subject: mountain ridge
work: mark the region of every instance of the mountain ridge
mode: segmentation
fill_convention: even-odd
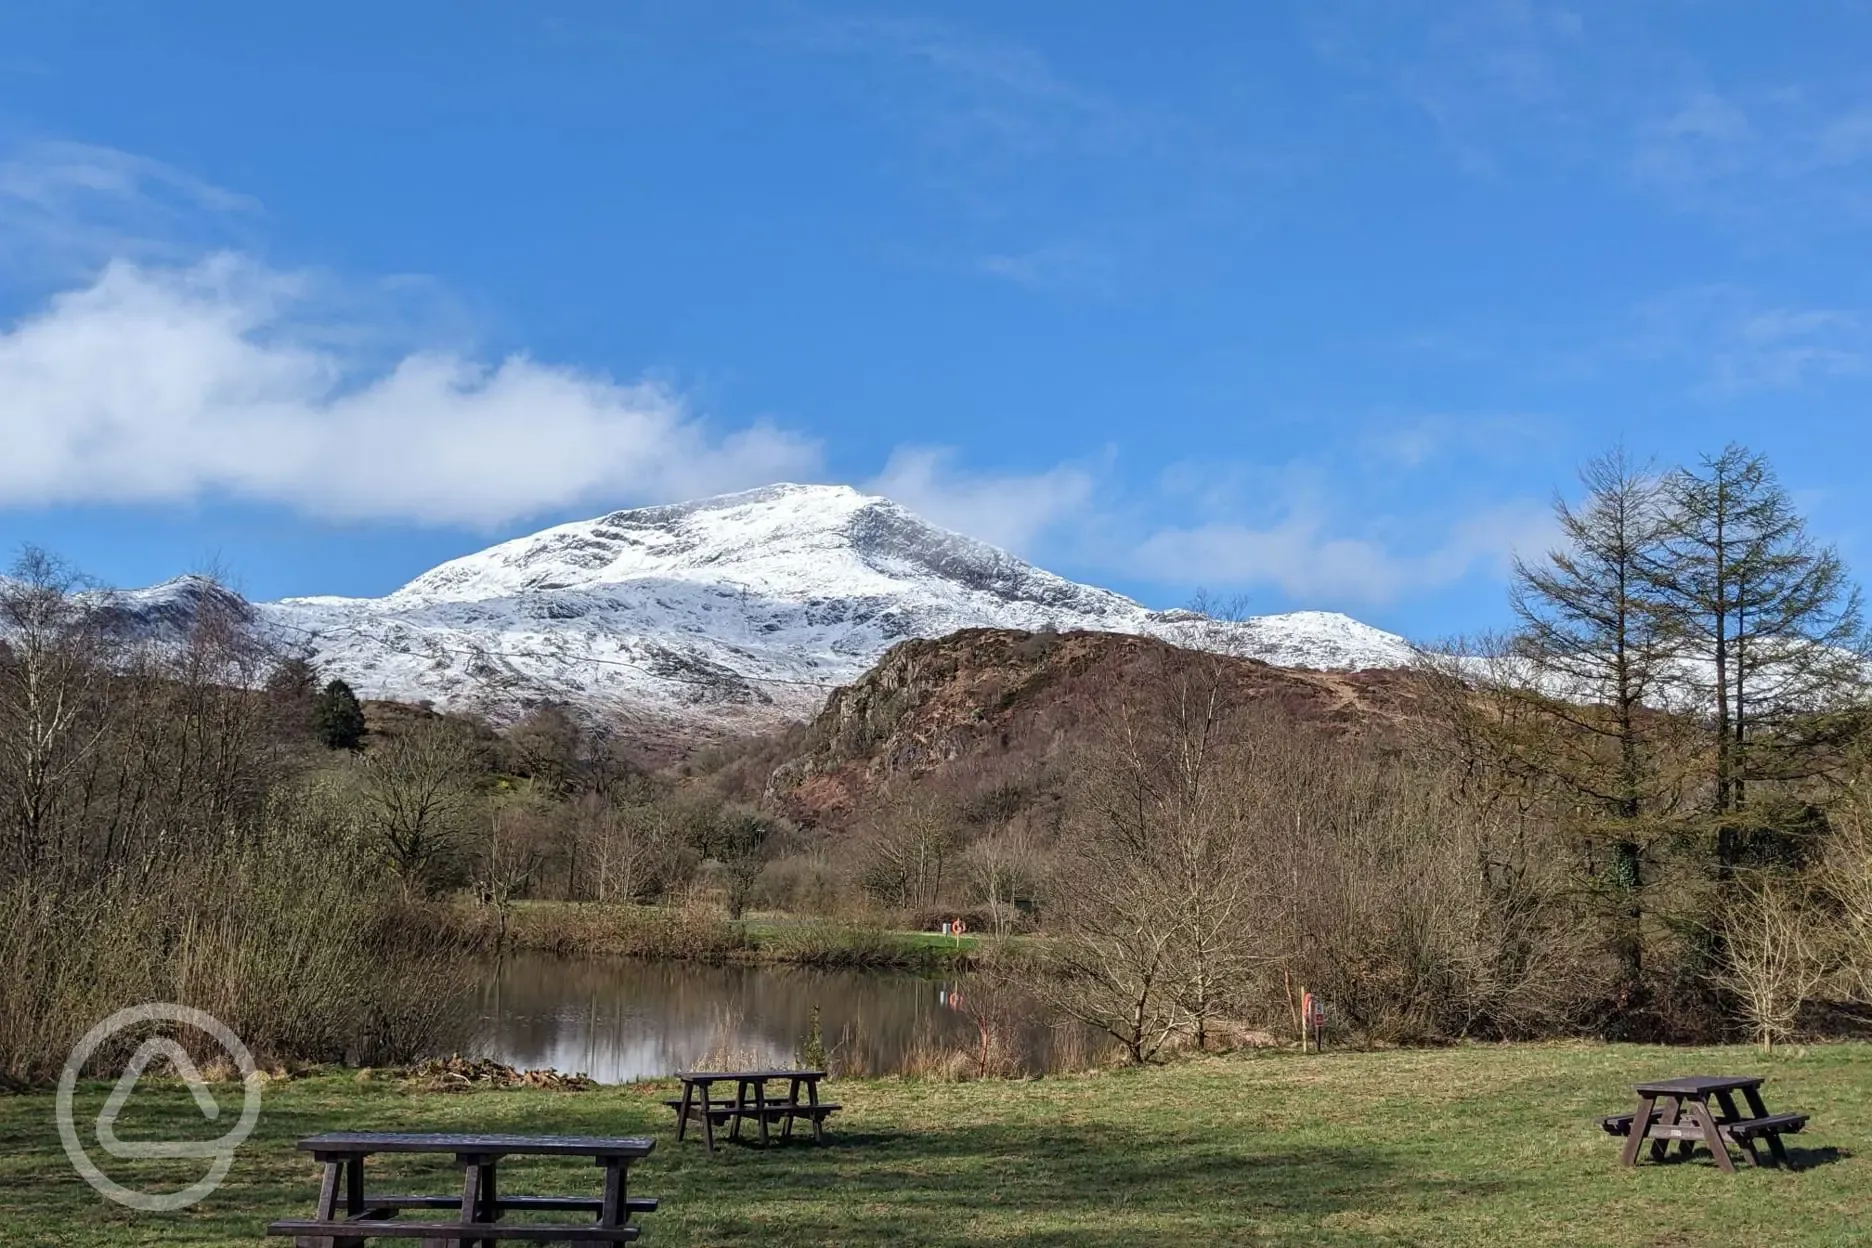
[[[1414,653],[1405,640],[1333,612],[1300,612],[1223,622],[1187,610],[1157,611],[1114,591],[1069,580],[985,543],[932,525],[893,501],[844,486],[782,484],[689,502],[622,510],[541,530],[443,563],[380,598],[296,597],[239,606],[265,632],[367,695],[508,717],[537,702],[559,702],[645,724],[727,735],[812,716],[831,690],[855,681],[898,642],[976,628],[1123,633],[1236,653],[1285,666],[1337,670],[1406,666]],[[194,578],[112,595],[115,607],[157,631],[172,631],[202,590]]]

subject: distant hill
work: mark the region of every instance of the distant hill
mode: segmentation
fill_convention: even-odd
[[[980,818],[1043,817],[1072,751],[1098,731],[1098,717],[1131,695],[1146,696],[1174,647],[1159,638],[1083,631],[1063,633],[971,628],[941,638],[900,643],[858,681],[835,692],[809,726],[762,753],[768,795],[806,824],[835,826],[874,804],[868,800],[887,783],[899,792],[940,792]],[[1271,725],[1307,724],[1333,735],[1394,735],[1414,712],[1425,689],[1421,677],[1392,668],[1337,672],[1281,668],[1251,658],[1217,658],[1232,704],[1269,707]]]

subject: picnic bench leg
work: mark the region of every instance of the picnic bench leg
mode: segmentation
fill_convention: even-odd
[[[342,1180],[346,1162],[342,1160],[326,1161],[318,1200],[316,1216],[321,1220],[330,1220],[335,1218],[340,1184]]]
[[[1781,1165],[1791,1168],[1791,1161],[1786,1150],[1779,1131],[1772,1131],[1767,1134],[1767,1143],[1771,1154],[1775,1161]],[[1752,1117],[1761,1118],[1769,1117],[1768,1112],[1757,1088],[1750,1087],[1742,1089]]]
[[[1731,1091],[1724,1090],[1717,1093],[1717,1100],[1723,1111],[1725,1124],[1742,1120],[1742,1116],[1738,1111]],[[1744,1153],[1751,1166],[1760,1167],[1763,1163],[1756,1139],[1751,1136],[1734,1141]]]
[[[1647,1138],[1652,1113],[1655,1103],[1655,1097],[1646,1095],[1641,1097],[1638,1109],[1633,1119],[1627,1142],[1622,1154],[1622,1164],[1628,1166],[1637,1165],[1640,1151]]]
[[[473,1222],[480,1213],[482,1169],[472,1156],[458,1159],[464,1163],[463,1191],[460,1207],[460,1220],[464,1225]],[[462,1248],[472,1248],[468,1240],[458,1238],[449,1242]]]
[[[347,1216],[356,1217],[364,1212],[365,1189],[363,1169],[365,1158],[361,1155],[355,1155],[343,1162],[344,1202]],[[332,1248],[365,1248],[366,1240],[362,1237],[338,1237],[331,1240]]]
[[[761,1144],[762,1149],[768,1148],[770,1141],[769,1125],[766,1107],[765,1088],[765,1081],[760,1081],[755,1084],[755,1100],[756,1110],[759,1116],[759,1125]]]
[[[730,1140],[739,1142],[742,1126],[742,1117],[746,1099],[747,1085],[746,1080],[737,1080],[735,1098],[733,1107],[734,1111],[730,1132]]]
[[[326,1160],[315,1215],[320,1221],[329,1221],[336,1217],[336,1210],[343,1173],[346,1163],[342,1160]],[[329,1236],[297,1236],[295,1240],[295,1248],[339,1248],[339,1241]],[[351,1248],[351,1241],[347,1241],[344,1248]]]
[[[1679,1115],[1680,1103],[1677,1098],[1666,1097],[1662,1108],[1658,1112],[1658,1125],[1667,1127],[1675,1124]],[[1650,1150],[1653,1160],[1661,1162],[1667,1158],[1671,1145],[1670,1140],[1652,1140]],[[1683,1141],[1683,1155],[1687,1155],[1691,1146],[1690,1141]],[[1634,1120],[1634,1131],[1638,1125]],[[1648,1124],[1645,1130],[1648,1135]]]
[[[497,1191],[496,1164],[491,1162],[477,1166],[481,1190],[480,1197],[480,1213],[478,1220],[490,1223],[500,1220],[501,1212]],[[484,1248],[497,1248],[498,1241],[492,1238],[483,1241]]]
[[[790,1141],[792,1131],[797,1113],[801,1084],[801,1080],[797,1077],[790,1079],[787,1114],[781,1132],[782,1141]]]
[[[628,1160],[620,1157],[600,1158],[599,1163],[605,1167],[601,1208],[597,1224],[602,1227],[617,1227],[625,1225],[628,1217],[628,1207],[626,1201]]]
[[[683,1091],[679,1111],[678,1128],[676,1138],[679,1143],[685,1138],[687,1124],[692,1108],[694,1096],[694,1084],[688,1081],[684,1081]]]
[[[702,1117],[705,1138],[708,1149],[711,1153],[715,1151],[714,1118],[710,1101],[709,1084],[705,1082],[700,1085],[700,1093]]]
[[[1702,1128],[1707,1143],[1720,1169],[1727,1173],[1734,1173],[1735,1169],[1726,1140],[1719,1130],[1705,1098],[1689,1099],[1684,1108],[1693,1121]]]
[[[818,1079],[808,1080],[809,1097],[810,1103],[814,1111],[811,1116],[815,1143],[823,1143],[823,1115],[818,1112],[819,1101],[818,1090]]]

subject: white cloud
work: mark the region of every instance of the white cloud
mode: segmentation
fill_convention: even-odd
[[[954,469],[952,452],[945,448],[898,448],[869,487],[936,523],[1016,552],[1029,552],[1040,535],[1089,506],[1095,483],[1090,472],[1066,464],[1038,474],[969,474]]]
[[[1361,438],[1361,450],[1379,464],[1413,472],[1438,459],[1472,457],[1501,462],[1522,458],[1548,441],[1551,435],[1551,421],[1528,414],[1437,414],[1376,422]]]
[[[1872,216],[1872,106],[1862,82],[1720,91],[1701,86],[1673,100],[1639,127],[1631,167],[1637,183],[1660,193],[1681,209],[1706,214],[1733,225],[1768,226],[1783,237],[1807,239],[1820,229],[1863,226]]]
[[[1382,604],[1450,585],[1478,570],[1501,574],[1514,552],[1535,553],[1548,542],[1553,528],[1548,508],[1531,502],[1515,502],[1488,508],[1452,526],[1426,549],[1406,550],[1379,538],[1342,532],[1329,515],[1314,509],[1295,509],[1267,526],[1218,521],[1191,527],[1169,527],[1149,535],[1134,552],[1135,572],[1158,579],[1230,587],[1274,586],[1294,600],[1320,604]]]
[[[1872,319],[1856,309],[1774,306],[1746,289],[1724,285],[1710,285],[1676,292],[1647,302],[1637,309],[1638,331],[1622,347],[1623,353],[1642,359],[1682,360],[1704,373],[1699,388],[1717,394],[1794,387],[1823,378],[1856,375],[1872,370]]]
[[[247,211],[259,208],[251,197],[224,190],[162,162],[103,146],[65,141],[32,143],[0,163],[0,196],[49,211],[69,214],[74,204],[90,194],[155,203],[164,190],[197,207],[220,211]]]
[[[362,363],[369,332],[294,319],[308,308],[307,281],[225,253],[184,269],[113,262],[89,285],[59,295],[42,311],[0,332],[0,505],[178,502],[216,496],[283,504],[316,516],[492,526],[551,509],[690,497],[814,473],[819,461],[816,444],[763,423],[722,434],[707,428],[668,390],[514,356],[493,363],[446,351],[416,351],[372,370]]]
[[[92,273],[107,260],[124,258],[172,263],[203,254],[214,243],[224,244],[259,213],[260,204],[250,197],[229,191],[159,161],[103,146],[65,141],[44,141],[13,147],[0,156],[0,265],[12,272],[62,281],[77,273]]]

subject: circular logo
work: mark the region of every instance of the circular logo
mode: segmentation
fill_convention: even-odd
[[[91,1029],[77,1044],[65,1064],[58,1086],[55,1113],[63,1147],[78,1173],[105,1197],[127,1207],[147,1212],[173,1211],[192,1205],[215,1191],[228,1174],[236,1150],[256,1126],[261,1104],[261,1079],[249,1050],[229,1028],[204,1011],[169,1003],[150,1003],[118,1011]],[[96,1120],[97,1145],[108,1155],[122,1159],[171,1158],[211,1158],[207,1175],[193,1184],[176,1192],[148,1193],[125,1187],[104,1174],[92,1159],[74,1124],[73,1096],[77,1079],[100,1045],[123,1030],[156,1021],[190,1027],[208,1034],[232,1057],[243,1078],[244,1101],[238,1122],[219,1139],[204,1141],[123,1141],[116,1136],[115,1121],[147,1067],[158,1057],[166,1057],[187,1086],[206,1120],[216,1121],[222,1111],[185,1048],[170,1036],[155,1035],[138,1046]]]

